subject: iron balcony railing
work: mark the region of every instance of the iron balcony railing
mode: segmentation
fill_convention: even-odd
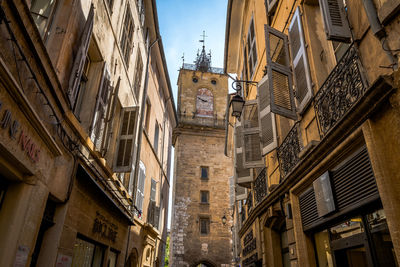
[[[249,214],[250,212],[250,211],[253,207],[253,205],[252,192],[249,192],[249,193],[246,200],[247,208]]]
[[[293,169],[298,163],[300,161],[299,154],[301,150],[301,145],[299,135],[300,131],[299,126],[299,122],[297,122],[292,128],[282,143],[277,150],[279,160],[281,175],[282,178],[286,177]]]
[[[362,67],[357,48],[353,44],[347,51],[335,67],[319,90],[315,97],[315,109],[317,118],[319,123],[320,133],[321,137],[323,137],[346,116],[349,111],[354,105],[364,94],[367,88],[367,84],[361,70]]]
[[[265,168],[263,168],[261,172],[258,175],[254,182],[255,202],[258,203],[267,195],[268,188],[267,183],[267,169]]]

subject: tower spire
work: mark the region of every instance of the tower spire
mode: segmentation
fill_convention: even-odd
[[[195,62],[196,66],[196,69],[201,71],[203,72],[207,72],[211,66],[211,53],[207,55],[206,51],[205,50],[205,38],[207,37],[205,33],[205,31],[203,31],[203,34],[201,35],[202,39],[198,41],[202,43],[203,43],[202,48],[202,50],[200,54],[198,52],[197,57]]]

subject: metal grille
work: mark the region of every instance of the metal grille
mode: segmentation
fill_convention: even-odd
[[[319,220],[314,190],[311,186],[311,188],[305,192],[299,197],[299,201],[301,213],[301,217],[304,228],[311,225]]]
[[[273,68],[272,72],[274,99],[274,104],[278,106],[283,107],[287,109],[291,109],[292,108],[290,98],[290,91],[289,84],[288,75],[285,74],[277,71]]]
[[[248,210],[248,211],[252,209],[253,207],[253,203],[252,194],[250,191],[247,197],[246,202]]]
[[[260,172],[255,180],[254,184],[255,198],[255,202],[257,203],[261,201],[267,194],[268,187],[267,186],[267,169],[265,168],[263,168],[261,172]]]
[[[361,73],[361,64],[356,47],[353,44],[347,51],[328,77],[320,89],[315,97],[315,108],[321,131],[321,135],[324,136],[345,117],[345,116],[366,91],[367,85]]]
[[[278,148],[278,156],[280,164],[281,176],[283,179],[290,173],[296,164],[300,161],[299,154],[301,150],[299,135],[298,122],[292,128],[286,137],[283,142]]]

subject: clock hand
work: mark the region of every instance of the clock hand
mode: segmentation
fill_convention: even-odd
[[[199,99],[204,102],[208,102],[208,101],[203,99],[199,97],[196,97]]]

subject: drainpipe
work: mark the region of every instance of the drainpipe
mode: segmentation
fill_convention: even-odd
[[[141,104],[140,109],[140,116],[138,134],[138,143],[135,157],[134,178],[133,182],[134,186],[132,194],[133,200],[134,201],[136,194],[137,181],[139,164],[140,160],[140,155],[142,138],[143,130],[144,110],[146,102],[148,86],[150,56],[152,48],[160,39],[160,36],[157,36],[155,40],[148,46],[147,51],[147,57],[145,77],[144,87],[143,91]],[[129,244],[131,231],[131,226],[129,227],[128,238],[126,248],[124,264],[126,264],[127,259],[128,255]],[[147,30],[147,36],[149,36],[149,30]],[[136,208],[135,204],[133,204],[133,207]]]
[[[371,27],[371,29],[376,38],[380,41],[383,49],[387,55],[391,63],[391,66],[394,70],[398,68],[397,58],[393,55],[391,51],[389,46],[386,41],[386,33],[384,28],[379,20],[377,13],[377,11],[374,5],[373,0],[363,0],[363,5]]]

